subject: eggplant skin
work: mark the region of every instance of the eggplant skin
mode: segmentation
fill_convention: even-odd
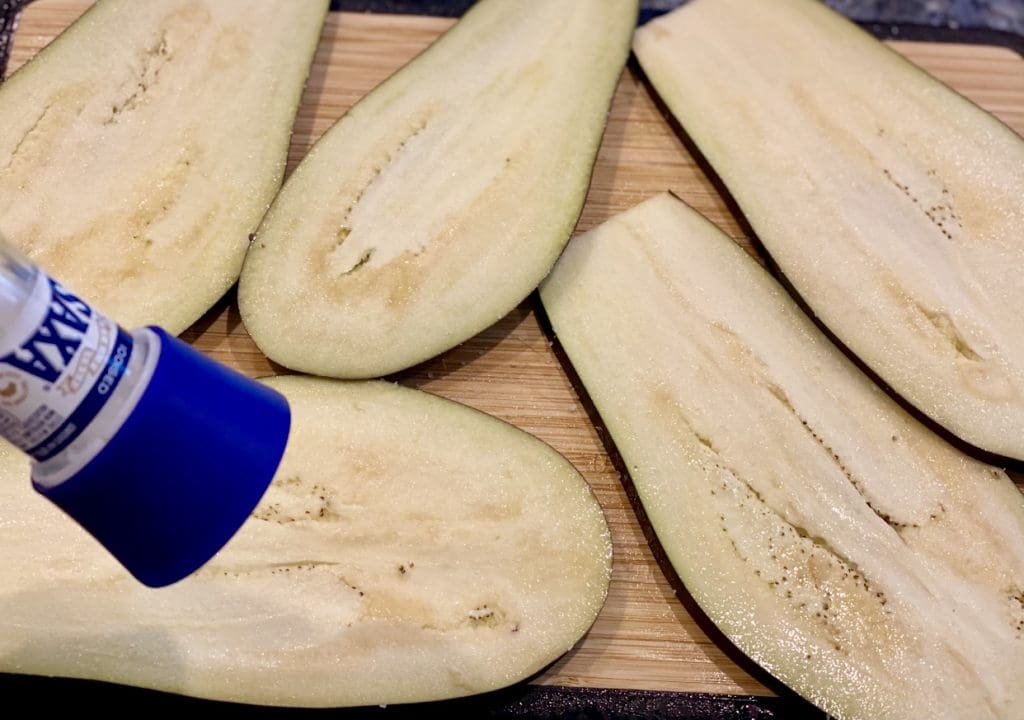
[[[611,569],[611,540],[604,516],[587,483],[565,458],[537,439],[500,420],[439,397],[383,382],[351,383],[289,375],[265,381],[285,395],[292,409],[292,428],[282,464],[268,492],[242,529],[215,558],[190,578],[156,591],[137,583],[98,544],[29,487],[27,461],[9,445],[0,446],[0,544],[4,552],[4,580],[0,585],[0,672],[97,679],[218,700],[280,706],[325,707],[419,702],[495,690],[528,677],[562,655],[589,629],[606,596]]]
[[[570,236],[581,212],[615,89],[626,60],[638,10],[637,0],[482,0],[434,44],[363,99],[324,134],[285,185],[264,220],[246,258],[238,289],[242,321],[261,350],[277,363],[306,373],[347,378],[368,378],[393,373],[441,353],[496,322],[524,299],[549,271]]]
[[[0,233],[53,275],[126,328],[157,324],[177,335],[200,317],[236,282],[249,240],[282,182],[293,123],[328,8],[328,0],[100,0],[0,87]]]
[[[1015,719],[1024,712],[1024,498],[1004,472],[964,455],[916,421],[834,347],[770,275],[730,239],[679,200],[664,193],[575,238],[541,288],[541,298],[556,333],[622,455],[646,513],[681,580],[712,621],[745,653],[803,696],[841,720],[893,720],[918,717],[954,720]]]
[[[1012,130],[815,0],[696,0],[638,30],[633,49],[652,84],[729,189],[780,270],[821,321],[895,392],[954,434],[980,449],[1024,460],[1024,287],[1015,271],[1024,265],[1024,141]]]

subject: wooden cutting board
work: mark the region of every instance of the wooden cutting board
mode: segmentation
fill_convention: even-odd
[[[700,612],[660,554],[650,548],[654,536],[638,515],[616,452],[548,329],[539,322],[532,297],[493,327],[441,357],[397,376],[398,382],[451,398],[502,418],[548,442],[570,460],[591,483],[607,515],[615,546],[614,572],[607,605],[584,641],[533,681],[540,684],[732,694],[770,695],[779,687],[728,643]],[[749,248],[747,227],[656,104],[633,63],[621,79],[579,230],[586,230],[659,191],[672,190]],[[328,19],[298,118],[290,151],[289,170],[302,158],[314,141],[350,106],[449,27],[452,20],[426,17],[332,13]],[[899,42],[892,46],[1024,134],[1024,59],[1010,50],[988,46]],[[206,353],[255,377],[286,371],[270,363],[252,343],[242,325],[232,293],[183,335]],[[38,0],[24,12],[12,52],[10,71],[26,61],[89,6],[90,0]]]

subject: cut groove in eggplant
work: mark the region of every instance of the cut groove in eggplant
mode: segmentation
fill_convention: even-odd
[[[159,0],[101,0],[0,87],[0,206],[0,232],[48,271],[127,327],[158,323],[176,334],[185,329],[215,303],[237,279],[249,238],[281,184],[292,125],[327,10],[327,0]]]
[[[981,449],[1024,460],[1024,287],[1012,270],[1024,266],[1024,141],[1006,126],[908,62],[815,0],[697,0],[639,29],[633,47],[649,79],[730,190],[777,265],[825,325],[895,391],[948,430]]]
[[[0,586],[0,672],[99,679],[219,700],[291,706],[368,705],[432,700],[493,690],[530,676],[567,651],[588,629],[604,601],[610,575],[611,545],[603,514],[585,481],[564,458],[542,442],[497,419],[432,395],[384,383],[349,383],[285,376],[267,381],[287,396],[293,410],[293,428],[282,465],[269,492],[239,534],[202,570],[172,587],[156,591],[138,584],[92,539],[29,488],[27,463],[7,445],[0,449],[0,538],[6,575]]]
[[[296,370],[339,377],[373,377],[397,371],[445,351],[500,319],[537,286],[568,240],[582,208],[614,89],[626,59],[637,12],[637,0],[533,0],[527,4],[506,0],[481,0],[445,35],[352,108],[318,142],[290,178],[269,211],[246,258],[238,292],[242,318],[253,339],[272,360]]]
[[[676,571],[698,603],[733,642],[775,676],[830,713],[843,720],[921,717],[958,719],[1019,718],[1024,712],[1024,508],[1024,498],[1002,471],[960,453],[915,421],[829,342],[766,271],[720,231],[667,193],[652,199],[573,240],[541,289],[541,297],[558,337],[624,458],[645,510]]]

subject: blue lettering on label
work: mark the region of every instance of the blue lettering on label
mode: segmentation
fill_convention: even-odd
[[[107,369],[97,386],[97,390],[100,395],[106,395],[118,381],[126,365],[127,358],[130,352],[130,345],[119,344],[108,363]]]
[[[95,418],[102,409],[125,375],[129,363],[133,345],[132,337],[118,328],[114,348],[106,360],[106,369],[104,373],[87,392],[73,412],[66,418],[60,419],[60,425],[34,446],[27,448],[27,452],[39,461],[44,461],[59,453],[72,443]],[[47,429],[54,424],[48,418],[45,424]]]
[[[45,382],[56,382],[78,350],[83,340],[92,315],[91,307],[48,277],[51,288],[51,298],[47,312],[43,320],[31,337],[19,348],[0,359],[0,363],[6,364],[40,379]]]

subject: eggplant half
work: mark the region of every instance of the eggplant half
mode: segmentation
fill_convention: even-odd
[[[729,189],[780,270],[821,321],[893,390],[955,435],[983,450],[1024,460],[1024,154],[1024,140],[998,120],[919,69],[816,0],[697,0],[640,28],[633,47],[649,80]]]
[[[4,554],[4,582],[0,584],[0,672],[97,679],[219,700],[272,705],[317,707],[405,703],[467,695],[503,687],[530,676],[566,652],[588,629],[604,602],[610,576],[611,546],[604,515],[585,481],[567,461],[542,442],[495,418],[433,395],[384,383],[352,383],[284,376],[267,381],[286,396],[292,409],[292,430],[281,466],[263,501],[227,547],[197,573],[168,588],[153,591],[134,580],[94,540],[29,488],[27,461],[8,445],[0,449],[0,545]]]
[[[636,0],[480,0],[448,33],[363,99],[323,135],[285,185],[259,229],[245,262],[238,290],[242,321],[261,350],[280,365],[312,374],[349,378],[382,377],[439,354],[496,322],[533,291],[552,266],[568,240],[582,209],[612,98],[626,59],[638,9]]]
[[[0,233],[50,273],[127,328],[155,324],[179,334],[211,307],[237,280],[249,239],[282,183],[292,126],[328,7],[326,0],[101,0],[0,86]]]
[[[802,695],[841,720],[1021,718],[1024,711],[1024,498],[1003,471],[966,456],[916,421],[831,344],[776,281],[735,243],[680,201],[667,194],[653,198],[572,241],[540,293],[558,337],[620,451],[648,517],[681,580],[712,621],[746,654]]]

